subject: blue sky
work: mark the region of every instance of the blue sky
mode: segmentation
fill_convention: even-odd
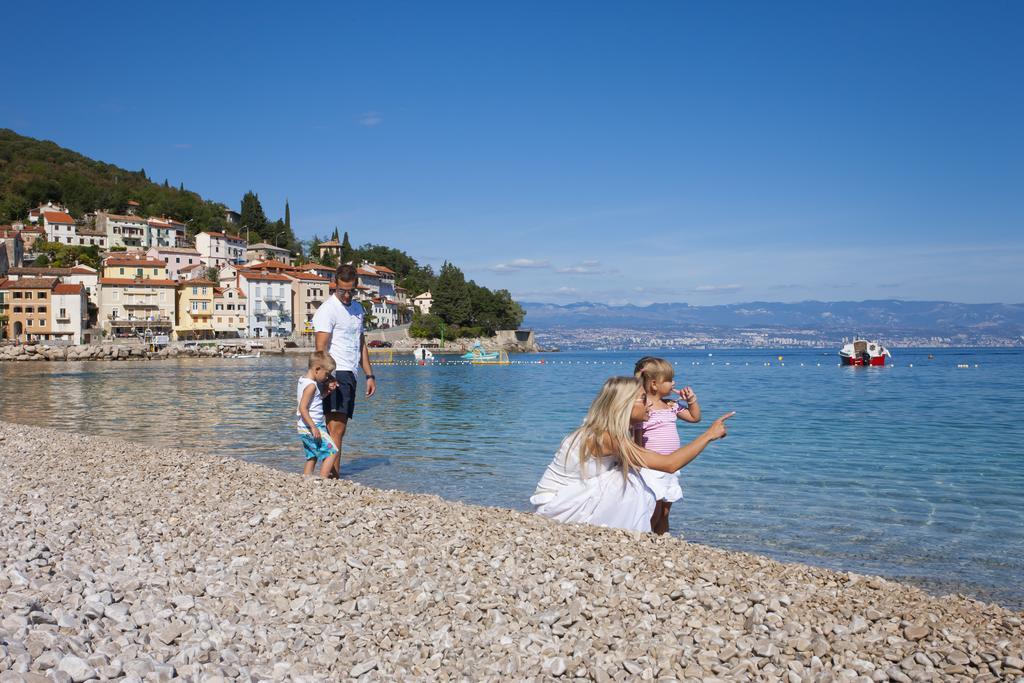
[[[346,229],[355,243],[384,242],[433,265],[450,259],[481,284],[507,288],[522,300],[712,303],[883,298],[1024,302],[1024,64],[1024,3],[521,2],[513,3],[47,3],[45,10],[21,2],[4,9],[6,24],[23,29],[26,42],[10,45],[0,65],[0,125],[192,189],[236,208],[244,191],[255,190],[271,218],[281,216],[286,196],[300,238]]]

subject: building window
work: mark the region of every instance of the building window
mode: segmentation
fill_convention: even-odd
[[[22,307],[20,306],[13,306],[12,312],[15,313],[21,313],[22,311]]]
[[[47,307],[45,306],[41,306],[37,307],[37,312],[40,313],[46,313],[47,311]]]
[[[192,295],[198,295],[198,287],[194,286],[192,288]]]
[[[136,271],[136,277],[142,278],[144,274],[142,268],[137,268]]]
[[[202,310],[204,311],[208,310],[208,302],[204,301],[203,301],[201,305]]]
[[[43,291],[39,291],[37,294],[37,299],[46,299],[47,297],[47,292]]]
[[[67,317],[66,310],[67,309],[61,308],[59,314],[59,318],[63,319]]]
[[[122,266],[119,270],[119,274],[123,275],[125,274],[125,270]]]

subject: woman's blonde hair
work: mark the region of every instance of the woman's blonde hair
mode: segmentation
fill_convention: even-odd
[[[636,364],[634,369],[635,375],[642,383],[646,391],[648,382],[653,381],[662,381],[674,379],[674,369],[671,363],[664,359],[656,357],[643,357]]]
[[[641,388],[640,382],[636,377],[609,377],[593,402],[582,424],[571,436],[574,445],[578,443],[581,471],[586,472],[584,465],[587,459],[601,457],[606,454],[606,445],[610,445],[620,457],[624,479],[628,476],[630,469],[644,467],[642,450],[635,442],[630,420],[633,405]]]

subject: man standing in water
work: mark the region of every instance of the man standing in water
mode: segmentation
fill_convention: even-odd
[[[321,469],[320,476],[337,476],[339,471],[342,442],[349,420],[353,414],[356,390],[356,367],[361,365],[366,378],[366,397],[372,396],[376,390],[376,383],[363,335],[364,310],[360,302],[354,299],[357,288],[357,269],[351,265],[343,264],[337,268],[335,276],[335,291],[317,310],[313,318],[316,351],[327,351],[334,360],[337,366],[334,374],[338,386],[323,399],[325,417],[329,436],[339,450],[337,456],[325,461]]]

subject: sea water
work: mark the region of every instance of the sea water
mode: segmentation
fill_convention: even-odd
[[[694,387],[704,414],[701,425],[678,424],[683,442],[696,437],[714,417],[734,409],[727,439],[714,443],[681,473],[684,498],[672,507],[671,529],[691,541],[765,554],[777,558],[910,581],[938,593],[958,592],[1024,609],[1024,462],[1024,351],[1020,350],[897,350],[886,368],[839,368],[834,351],[751,350],[659,352],[677,367],[677,385]],[[378,395],[359,399],[346,439],[342,476],[371,486],[436,494],[454,500],[526,510],[535,485],[563,436],[578,425],[605,377],[630,373],[639,351],[512,355],[512,366],[480,366],[446,362],[421,367],[396,354],[401,364],[377,367]],[[1,419],[126,438],[154,445],[193,448],[299,472],[303,464],[294,426],[295,383],[305,369],[304,355],[251,359],[189,359],[156,362],[0,363]]]

